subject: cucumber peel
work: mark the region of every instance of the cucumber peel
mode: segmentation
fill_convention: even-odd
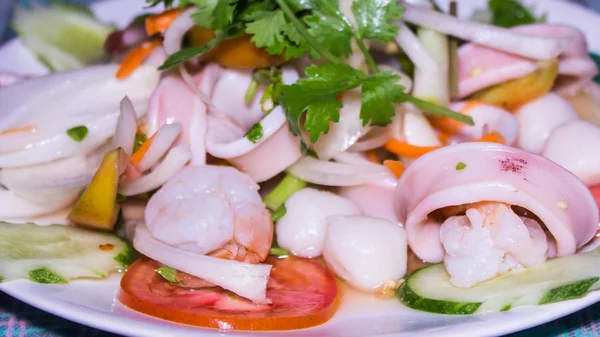
[[[19,6],[15,8],[12,26],[24,45],[51,71],[63,71],[81,68],[100,60],[105,56],[104,43],[114,27],[98,22],[89,10],[73,5],[52,4],[47,7],[36,5],[29,9]]]
[[[600,250],[559,258],[551,259],[540,265],[519,271],[514,271],[468,288],[462,288],[453,286],[443,264],[432,265],[418,270],[411,274],[399,288],[396,294],[397,298],[406,306],[418,310],[440,314],[465,315],[495,311],[508,311],[517,306],[530,305],[543,305],[583,297],[589,292],[600,288]]]
[[[136,255],[130,244],[111,234],[60,225],[40,226],[33,224],[13,224],[0,222],[0,282],[8,281],[16,279],[28,279],[36,283],[57,284],[66,283],[71,280],[82,278],[105,278],[109,274],[125,270],[135,259]]]

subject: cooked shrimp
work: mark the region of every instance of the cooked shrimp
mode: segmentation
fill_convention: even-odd
[[[496,202],[483,202],[471,205],[466,211],[466,215],[449,217],[441,226],[440,238],[445,250],[444,264],[451,277],[450,282],[456,286],[463,287],[469,287],[477,283],[507,272],[537,265],[544,262],[547,258],[548,246],[546,235],[540,225],[534,220],[528,218],[520,217],[512,211],[508,204]]]
[[[257,191],[259,187],[246,175],[231,167],[217,166],[188,166],[174,176],[149,200],[145,213],[145,220],[148,228],[154,237],[168,244],[184,250],[216,257],[250,263],[257,263],[266,259],[271,246],[273,235],[273,224],[270,214],[264,205]]]

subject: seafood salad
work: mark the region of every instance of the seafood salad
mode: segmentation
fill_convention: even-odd
[[[323,325],[334,316],[348,290],[429,313],[467,315],[572,300],[600,288],[600,156],[600,87],[595,81],[599,73],[583,33],[575,27],[550,22],[516,0],[493,0],[469,19],[457,19],[458,0],[441,9],[434,1],[299,0],[147,0],[147,11],[119,29],[98,21],[90,12],[58,4],[16,9],[14,25],[22,42],[48,69],[47,75],[0,73],[0,281],[23,279],[55,285],[85,278],[102,279],[113,273],[122,273],[117,300],[130,309],[165,320],[224,330],[293,330]]]

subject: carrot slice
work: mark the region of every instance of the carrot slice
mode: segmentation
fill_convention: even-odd
[[[178,17],[182,9],[176,8],[165,11],[159,14],[153,15],[145,19],[145,27],[147,35],[150,36],[160,33],[163,34],[170,26],[174,20]]]
[[[21,127],[18,127],[7,129],[1,132],[0,131],[0,135],[6,135],[15,133],[26,132],[35,132],[38,128],[37,124],[32,124]]]
[[[155,137],[156,133],[151,137],[149,137],[131,157],[130,160],[134,165],[137,165],[141,160],[147,152],[153,141]]]
[[[119,80],[127,77],[131,75],[142,63],[161,42],[161,39],[156,39],[144,43],[140,46],[129,53],[125,58],[117,72],[116,76]]]
[[[375,163],[379,163],[379,156],[378,156],[376,151],[375,150],[371,150],[367,152],[367,156],[368,160]]]
[[[395,178],[400,178],[403,173],[405,169],[404,165],[400,161],[392,160],[386,160],[382,163],[397,177]]]
[[[486,135],[477,140],[474,140],[474,142],[492,142],[496,143],[505,144],[505,139],[500,133],[496,132],[492,132]]]
[[[459,132],[462,127],[464,127],[464,124],[453,119],[448,117],[444,117],[440,118],[435,118],[430,121],[432,126],[443,134],[444,134],[444,137],[449,137]],[[484,104],[480,101],[476,100],[469,100],[465,105],[459,112],[462,114],[468,115],[472,109],[479,105]]]
[[[385,144],[385,149],[399,156],[404,157],[413,158],[417,158],[427,153],[438,149],[443,146],[417,146],[393,139]]]
[[[413,158],[417,158],[425,154],[441,148],[445,146],[417,146],[409,144],[408,143],[396,140],[392,140],[385,144],[385,149],[399,156],[404,157]],[[505,144],[505,139],[500,133],[496,132],[492,132],[476,140],[473,140],[473,142],[491,142]]]

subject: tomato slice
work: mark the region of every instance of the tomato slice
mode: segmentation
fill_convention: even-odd
[[[121,290],[118,295],[120,302],[132,309],[152,316],[176,322],[199,326],[230,330],[288,330],[306,328],[322,324],[332,317],[338,306],[340,293],[336,279],[323,263],[314,260],[292,257],[281,259],[271,257],[265,262],[273,265],[267,287],[267,296],[273,303],[258,305],[219,287],[184,288],[170,283],[154,271],[161,264],[145,257],[139,259],[130,267],[121,280]]]
[[[600,208],[600,185],[597,185],[589,188],[596,201]]]

